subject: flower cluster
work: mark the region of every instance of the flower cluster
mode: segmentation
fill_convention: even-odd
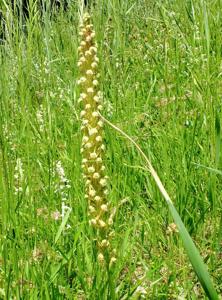
[[[23,188],[22,188],[24,177],[23,164],[20,158],[17,158],[16,163],[14,176],[15,184],[14,188],[15,192],[14,190],[15,195],[17,195],[23,191]]]
[[[63,220],[67,211],[70,211],[71,209],[70,207],[66,205],[66,203],[68,199],[68,192],[71,187],[70,182],[68,178],[66,178],[65,172],[63,167],[61,161],[57,161],[56,166],[56,171],[57,175],[59,178],[59,182],[56,186],[56,188],[55,192],[59,195],[61,196],[62,204],[61,210],[62,210],[61,216]],[[66,228],[69,228],[70,225],[67,225]],[[54,215],[55,217],[57,216],[55,215]]]
[[[80,29],[81,44],[78,49],[79,53],[79,58],[78,65],[81,76],[78,82],[80,89],[80,95],[79,102],[82,103],[83,110],[81,112],[82,125],[81,128],[83,134],[81,151],[82,155],[82,164],[83,176],[85,180],[86,192],[85,197],[88,202],[88,208],[90,219],[90,225],[95,229],[98,248],[99,248],[98,261],[104,263],[106,254],[111,252],[109,250],[110,245],[109,238],[110,227],[113,223],[113,219],[107,199],[108,191],[108,184],[107,180],[108,178],[105,174],[104,157],[105,146],[103,142],[103,122],[100,115],[100,111],[102,110],[102,95],[99,89],[99,77],[98,66],[99,60],[97,56],[97,46],[95,40],[95,33],[88,14],[85,14]],[[111,255],[111,262],[115,262],[115,258]]]
[[[56,172],[59,178],[59,184],[57,186],[56,192],[57,192],[61,195],[62,201],[66,201],[68,197],[68,189],[70,189],[70,183],[69,179],[66,178],[64,169],[62,165],[61,161],[57,161],[56,166]]]
[[[41,104],[39,110],[37,110],[36,115],[37,120],[39,127],[39,131],[42,132],[44,131],[44,126],[45,128],[44,123],[44,110],[42,105]]]

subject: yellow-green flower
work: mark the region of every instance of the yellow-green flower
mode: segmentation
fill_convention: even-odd
[[[78,81],[80,92],[79,102],[82,106],[82,110],[80,114],[82,122],[81,131],[82,129],[82,144],[81,148],[82,158],[82,166],[83,176],[85,180],[85,197],[88,201],[89,223],[95,229],[98,249],[99,249],[98,259],[100,263],[103,263],[110,247],[109,236],[110,227],[112,224],[112,216],[109,204],[107,200],[108,190],[108,178],[105,173],[106,169],[104,163],[104,156],[105,146],[103,142],[103,122],[100,116],[100,112],[102,109],[102,94],[99,88],[99,74],[98,69],[99,59],[97,55],[97,45],[95,41],[95,34],[92,23],[91,25],[89,14],[85,14],[80,29],[80,33],[81,41],[78,49],[79,53],[79,58],[78,65],[80,72],[80,77]],[[114,262],[114,256],[110,259]]]

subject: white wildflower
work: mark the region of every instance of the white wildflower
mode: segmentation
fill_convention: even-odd
[[[61,161],[57,161],[56,166],[56,172],[59,178],[59,183],[55,186],[57,187],[55,191],[56,193],[60,194],[62,202],[61,207],[61,214],[62,222],[67,212],[67,211],[71,211],[71,208],[64,203],[68,200],[68,190],[71,188],[70,181],[66,178],[64,169],[62,165]],[[66,224],[66,229],[70,228],[70,225]]]
[[[23,191],[22,185],[24,177],[23,165],[21,159],[19,158],[17,158],[16,163],[14,177],[15,181],[15,185],[14,190],[15,188],[15,193],[16,195]]]
[[[37,121],[39,125],[39,131],[42,132],[44,131],[44,114],[43,107],[41,104],[39,110],[37,110],[36,115]]]

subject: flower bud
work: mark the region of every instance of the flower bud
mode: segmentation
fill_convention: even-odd
[[[92,76],[94,74],[92,70],[90,69],[86,71],[86,73],[88,76]]]
[[[105,228],[106,227],[106,223],[102,220],[99,219],[98,222],[99,227],[101,228]]]
[[[83,144],[89,141],[89,137],[87,136],[83,136],[82,140]]]
[[[93,144],[92,146],[92,143],[89,142],[85,144],[85,148],[88,149],[92,148]]]
[[[99,179],[100,178],[100,174],[97,172],[96,171],[93,175],[93,179]]]
[[[91,136],[98,133],[98,132],[97,128],[91,128],[89,131],[89,136]]]
[[[95,172],[95,168],[92,166],[88,168],[88,172],[90,173],[94,173]]]
[[[105,239],[101,241],[100,246],[104,248],[109,246],[109,241]]]
[[[102,137],[101,136],[97,136],[96,139],[97,142],[102,142]]]
[[[80,116],[82,117],[86,115],[86,111],[82,110],[84,111],[81,111]]]
[[[101,209],[103,212],[107,212],[108,210],[108,208],[106,204],[102,204],[104,205],[101,205]]]
[[[91,154],[90,152],[90,158],[92,159],[96,159],[97,157],[97,153],[96,152],[92,152]]]
[[[86,104],[85,107],[86,110],[90,110],[91,108],[91,104]]]
[[[104,255],[101,253],[99,253],[98,256],[98,260],[100,264],[103,264],[104,262]]]
[[[103,121],[99,120],[101,121],[97,121],[99,122],[97,123],[99,127],[103,127],[104,124]]]
[[[97,203],[101,202],[102,198],[99,196],[95,196],[95,198],[94,198],[96,202],[99,202]]]
[[[92,118],[93,116],[94,118],[99,116],[99,113],[96,111],[95,110],[92,114]]]
[[[91,225],[96,226],[97,224],[97,223],[96,219],[92,219],[89,221]]]
[[[89,94],[93,94],[94,93],[94,89],[91,87],[87,89],[87,93]]]
[[[92,189],[89,191],[89,196],[94,197],[95,197],[96,193],[96,191]]]
[[[115,265],[115,263],[117,259],[115,257],[111,257],[110,262],[110,268],[114,263]]]

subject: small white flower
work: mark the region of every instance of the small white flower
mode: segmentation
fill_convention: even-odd
[[[94,89],[91,87],[87,89],[87,93],[89,94],[93,94],[94,93]]]
[[[109,192],[107,189],[103,191],[103,193],[106,197],[109,193]]]
[[[114,219],[110,218],[108,220],[108,225],[113,225],[113,220]]]
[[[95,208],[94,207],[90,205],[89,208],[90,213],[91,213],[95,212]]]
[[[102,142],[102,137],[101,136],[97,136],[96,139],[97,142]]]
[[[94,38],[95,36],[95,31],[92,31],[91,36],[91,38]]]
[[[87,57],[91,56],[90,50],[89,52],[88,49],[85,53],[86,58]]]
[[[99,263],[104,263],[104,255],[101,253],[98,254],[98,259]]]
[[[94,86],[98,86],[99,82],[97,80],[93,80],[93,84]]]
[[[101,121],[97,121],[99,122],[97,123],[99,127],[103,127],[104,124],[102,120],[99,120]]]
[[[102,187],[105,187],[107,184],[107,180],[104,178],[102,178],[99,182]]]
[[[81,93],[80,96],[83,100],[86,99],[87,95],[85,93]]]
[[[87,24],[85,28],[88,30],[92,29],[93,25],[91,24]]]
[[[60,219],[61,217],[61,215],[59,211],[56,211],[51,213],[51,218],[56,221]]]
[[[94,118],[99,116],[99,113],[96,111],[95,110],[92,114],[92,118],[93,116]]]
[[[43,132],[44,130],[44,116],[43,109],[42,105],[40,105],[40,109],[36,112],[36,116],[38,124],[39,124],[39,128],[40,132]]]
[[[101,241],[101,247],[108,247],[109,245],[109,241],[105,239]]]
[[[86,58],[83,56],[81,56],[79,60],[79,62],[84,63],[86,62]]]
[[[88,168],[88,172],[90,173],[94,173],[95,172],[95,168],[92,166]]]
[[[86,45],[86,42],[85,41],[81,41],[80,45],[83,47],[87,46]]]
[[[95,62],[94,61],[91,65],[92,69],[96,69],[98,66],[99,65]]]
[[[82,110],[84,111],[81,111],[80,116],[83,117],[86,115],[86,111]]]
[[[98,223],[101,228],[102,228],[106,227],[106,223],[102,220],[98,220]]]
[[[94,198],[97,203],[98,201],[98,203],[102,201],[100,200],[102,200],[100,196],[95,196],[95,198]]]
[[[92,152],[91,154],[90,152],[90,158],[92,159],[96,159],[97,157],[97,153],[96,152]]]
[[[110,265],[112,265],[118,260],[114,257],[111,257],[110,261]]]
[[[147,292],[145,288],[141,286],[138,286],[135,292],[135,294],[145,297],[143,296],[147,295]]]
[[[93,46],[92,45],[89,49],[89,50],[92,54],[96,54],[97,52],[97,48]]]
[[[88,142],[89,140],[88,136],[83,136],[82,141],[84,143]]]
[[[89,196],[94,197],[95,197],[96,193],[95,190],[91,189],[90,188],[89,195]]]
[[[63,219],[67,211],[71,211],[72,209],[68,206],[64,204],[64,201],[62,204],[62,215],[61,213]]]
[[[93,144],[89,142],[85,144],[85,148],[88,149],[92,148]]]
[[[24,176],[23,168],[23,164],[20,158],[17,158],[16,163],[14,177],[15,181],[15,185],[14,190],[15,190],[15,194],[18,194],[23,191],[22,184],[23,184]]]
[[[91,219],[90,222],[90,224],[95,226],[97,224],[97,220],[95,219]]]
[[[66,230],[69,230],[71,227],[71,225],[69,224],[66,225]]]
[[[86,73],[88,76],[92,76],[94,74],[92,70],[90,69],[86,71]]]
[[[89,131],[89,136],[91,136],[98,133],[98,132],[97,128],[91,128]]]
[[[100,174],[97,172],[96,171],[93,175],[94,180],[95,179],[99,179],[100,178]]]
[[[83,125],[87,125],[89,122],[87,119],[83,119],[82,122]]]
[[[99,156],[96,160],[97,163],[102,163],[102,158],[100,157]]]
[[[78,85],[80,85],[86,82],[86,78],[85,77],[81,77],[77,82]]]
[[[86,41],[89,42],[93,39],[92,38],[90,34],[89,36],[86,37]]]
[[[101,209],[103,212],[107,212],[108,210],[108,208],[106,204],[102,204],[104,205],[101,205]]]
[[[93,99],[96,103],[100,102],[100,97],[96,95],[93,97]]]

